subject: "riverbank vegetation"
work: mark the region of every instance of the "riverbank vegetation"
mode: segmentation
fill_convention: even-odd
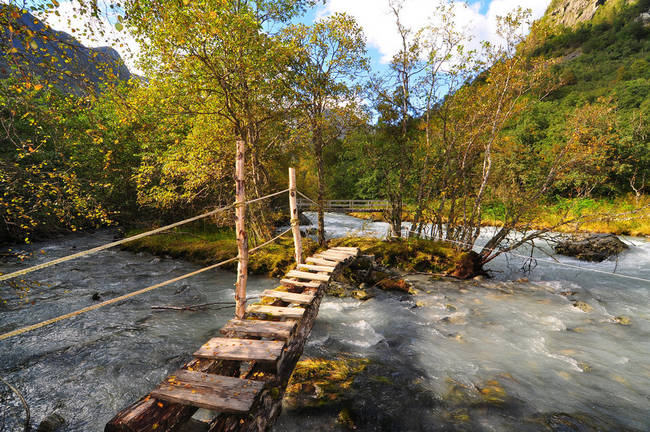
[[[546,17],[534,24],[528,36],[521,32],[530,14],[519,9],[498,21],[502,43],[469,50],[467,36],[456,29],[454,4],[441,0],[432,11],[442,19],[422,28],[408,28],[403,21],[403,1],[387,0],[384,6],[391,15],[402,42],[384,75],[370,71],[362,28],[349,16],[340,13],[320,18],[312,24],[295,24],[313,4],[308,0],[167,2],[132,0],[112,5],[117,31],[127,30],[142,45],[138,65],[147,79],[106,72],[86,87],[61,84],[89,80],[72,67],[80,55],[56,34],[12,1],[0,7],[2,61],[0,79],[0,242],[22,242],[56,233],[111,225],[159,225],[233,202],[234,141],[242,139],[248,148],[249,196],[255,198],[287,187],[287,166],[297,166],[299,187],[319,201],[326,198],[382,198],[390,201],[390,210],[381,215],[398,238],[405,218],[414,224],[407,237],[450,241],[457,252],[472,248],[484,225],[500,227],[479,254],[482,263],[551,231],[595,230],[634,235],[649,235],[647,187],[650,171],[649,26],[637,18],[648,8],[648,0],[605,8],[592,20],[565,29]],[[129,247],[209,262],[234,254],[230,230],[210,227],[204,233],[192,228],[140,241]],[[254,245],[272,237],[271,211],[286,205],[284,199],[250,205],[248,225]],[[275,246],[279,261],[259,258],[254,271],[276,274],[289,254],[287,243]],[[93,1],[77,0],[72,3],[96,25],[104,7]],[[437,256],[430,243],[411,243],[431,260]],[[323,218],[320,214],[318,240],[323,246]],[[56,3],[32,9],[41,14]]]

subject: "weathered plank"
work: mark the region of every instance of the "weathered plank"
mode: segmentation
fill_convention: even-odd
[[[303,351],[304,346],[317,316],[324,289],[317,292],[314,302],[306,308],[305,314],[298,322],[296,330],[287,344],[285,354],[278,364],[278,371],[268,385],[260,394],[251,411],[245,415],[221,414],[210,423],[209,432],[257,432],[265,430],[269,430],[281,412],[282,397],[292,372]],[[246,377],[252,377],[259,371],[264,372],[262,364],[256,364]],[[279,395],[276,389],[280,390]]]
[[[326,250],[313,255],[315,257],[323,257],[324,259],[328,259],[336,261],[343,261],[350,258],[350,257],[354,255],[348,253],[337,251]]]
[[[292,330],[295,328],[296,322],[283,322],[256,320],[246,320],[232,319],[219,331],[223,334],[230,334],[236,336],[243,336],[260,337],[273,338],[281,340],[286,340],[290,337]]]
[[[213,338],[203,345],[193,355],[198,358],[226,360],[253,361],[275,362],[281,355],[284,342],[278,341],[268,341],[244,339],[232,338]]]
[[[330,279],[330,275],[320,274],[293,270],[288,272],[286,276],[289,277],[297,278],[315,281],[319,281],[328,282]]]
[[[329,249],[324,251],[320,252],[321,254],[325,254],[342,256],[347,257],[354,256],[357,254],[356,252],[339,250],[331,249]]]
[[[181,369],[168,377],[158,388],[151,392],[151,396],[160,400],[229,413],[244,413],[250,410],[258,394],[265,387],[263,382],[191,371]]]
[[[248,306],[247,311],[249,313],[267,314],[276,317],[287,318],[291,318],[293,319],[302,317],[304,313],[304,309],[300,308],[295,308],[283,307],[260,305],[255,304]]]
[[[306,263],[311,263],[317,265],[322,265],[330,267],[335,267],[340,263],[336,261],[327,260],[313,257],[310,257],[306,259]]]
[[[287,286],[293,287],[312,288],[316,289],[319,288],[322,284],[322,282],[308,282],[286,279],[282,279],[281,282],[282,285]]]
[[[306,264],[301,264],[296,267],[301,270],[309,270],[317,272],[327,272],[331,273],[335,271],[335,267],[329,266],[322,266]]]
[[[147,394],[131,405],[126,407],[107,423],[104,432],[157,432],[167,430],[172,430],[178,425],[188,420],[198,408],[186,405],[171,403],[160,403],[154,398]],[[209,373],[232,376],[239,375],[240,371],[240,363],[233,361],[219,361],[194,358],[182,368]]]
[[[273,290],[265,290],[261,296],[276,298],[288,303],[304,304],[308,304],[312,302],[314,298],[314,295],[292,293]]]
[[[351,252],[357,254],[359,250],[359,248],[353,247],[347,247],[340,246],[336,247],[333,247],[328,250],[340,250],[346,252]]]

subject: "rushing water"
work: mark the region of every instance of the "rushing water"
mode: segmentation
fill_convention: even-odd
[[[376,298],[363,302],[352,299],[325,298],[304,356],[334,358],[342,354],[372,359],[368,369],[359,375],[341,402],[312,410],[285,409],[274,431],[345,430],[335,419],[342,408],[347,408],[359,430],[412,431],[447,430],[529,430],[533,431],[650,430],[650,284],[541,262],[529,275],[519,272],[523,259],[503,256],[490,264],[496,278],[481,282],[433,281],[422,275],[411,278],[420,293],[412,297],[378,291]],[[55,410],[67,419],[65,431],[98,431],[120,409],[147,392],[169,372],[187,361],[190,353],[211,336],[232,316],[233,309],[198,312],[152,311],[150,305],[180,305],[232,300],[233,274],[217,270],[86,315],[0,342],[0,374],[24,393],[37,421]],[[196,269],[186,262],[115,250],[44,270],[29,278],[44,283],[29,293],[29,305],[12,298],[0,311],[0,333],[94,303],[91,295],[99,292],[104,300]],[[36,254],[23,263],[1,262],[0,271],[6,272],[110,241],[110,233],[98,233],[29,247]],[[650,244],[642,239],[626,239],[633,246],[619,258],[616,272],[650,279]],[[365,222],[342,215],[326,215],[331,237],[357,231],[384,236],[386,224]],[[562,257],[559,261],[610,272],[616,264],[613,260],[591,265]],[[251,278],[249,285],[253,295],[276,284],[274,279]],[[524,276],[531,281],[509,282]]]

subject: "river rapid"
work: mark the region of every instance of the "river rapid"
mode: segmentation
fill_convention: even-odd
[[[419,274],[410,278],[420,293],[412,297],[378,291],[375,298],[364,302],[352,299],[325,298],[303,357],[337,358],[341,355],[371,359],[368,368],[359,374],[340,400],[313,410],[287,405],[273,431],[347,430],[336,418],[344,409],[360,431],[508,430],[535,431],[650,430],[650,284],[591,272],[586,269],[613,271],[650,280],[650,241],[626,237],[630,248],[615,261],[588,264],[560,256],[558,261],[586,268],[580,271],[543,261],[525,275],[520,269],[524,259],[506,255],[489,264],[495,278],[485,281],[439,281]],[[234,274],[216,270],[91,313],[0,342],[0,375],[22,391],[37,423],[53,411],[66,418],[65,431],[100,431],[116,412],[152,389],[162,378],[186,362],[194,350],[212,336],[234,313],[233,307],[199,312],[151,310],[151,305],[180,305],[232,301]],[[95,293],[105,300],[198,269],[192,263],[117,250],[111,250],[31,274],[26,280],[34,283],[26,299],[19,299],[10,287],[0,284],[0,296],[8,302],[0,307],[0,334],[92,304]],[[113,239],[109,231],[68,237],[23,248],[34,255],[22,262],[12,258],[0,262],[0,272],[8,272],[102,244]],[[342,215],[327,214],[328,236],[340,236],[352,233],[382,236],[388,231],[385,223],[370,223]],[[20,403],[2,388],[5,425],[0,414],[0,430],[19,431]],[[249,292],[253,296],[278,284],[276,279],[250,277]],[[547,260],[542,248],[535,253]]]

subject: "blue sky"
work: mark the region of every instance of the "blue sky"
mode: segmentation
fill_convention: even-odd
[[[347,13],[357,20],[366,34],[368,51],[374,71],[380,72],[386,69],[388,63],[399,47],[399,40],[394,21],[388,9],[388,0],[326,0],[325,4],[320,4],[308,12],[301,21],[307,23],[324,16],[339,12]],[[456,23],[459,30],[472,35],[474,43],[477,47],[480,41],[485,40],[498,43],[496,32],[496,17],[507,13],[519,6],[532,9],[532,18],[540,18],[551,0],[486,0],[467,3],[454,0],[456,13]],[[105,22],[106,35],[102,37],[73,33],[81,42],[89,46],[111,45],[120,53],[129,67],[137,73],[138,72],[131,54],[140,51],[134,39],[130,37],[126,31],[117,32],[111,23]],[[406,25],[414,29],[418,29],[430,22],[436,22],[435,8],[439,0],[404,0],[403,20]],[[71,33],[72,28],[78,29],[87,24],[87,19],[75,14],[72,1],[59,1],[58,16],[50,13],[46,19],[53,28]]]

